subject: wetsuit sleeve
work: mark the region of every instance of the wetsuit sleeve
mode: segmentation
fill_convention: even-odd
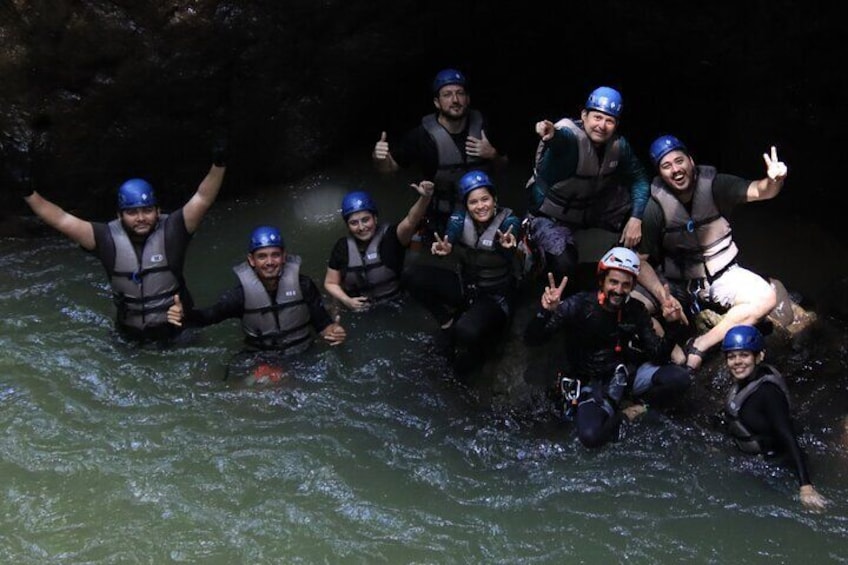
[[[508,138],[503,138],[498,130],[492,129],[489,121],[484,116],[481,127],[481,128],[489,142],[496,150],[498,156],[503,158],[509,156],[511,149],[505,145]],[[494,132],[494,136],[490,135]]]
[[[524,344],[531,346],[535,346],[543,344],[549,340],[552,335],[562,328],[568,325],[571,320],[575,319],[577,303],[576,295],[572,295],[562,302],[558,308],[553,312],[546,311],[540,307],[536,315],[530,321],[525,329],[524,336]]]
[[[530,210],[537,210],[541,205],[547,190],[556,183],[574,175],[576,170],[578,157],[577,139],[570,129],[564,127],[556,129],[553,137],[545,143],[535,169],[535,179],[530,188]]]
[[[627,303],[633,312],[634,322],[636,326],[639,338],[641,348],[645,353],[650,361],[657,365],[661,365],[669,362],[671,351],[674,346],[674,342],[666,337],[662,337],[656,334],[650,315],[642,302],[632,299]]]
[[[168,215],[165,221],[164,227],[165,231],[165,243],[167,256],[172,269],[175,269],[182,276],[183,267],[188,246],[192,238],[186,227],[182,207],[180,209]]]
[[[103,265],[107,272],[114,270],[115,254],[116,253],[113,238],[110,236],[108,224],[100,222],[92,222],[93,231],[95,243],[95,247],[90,253],[97,257]]]
[[[451,244],[456,244],[460,239],[464,228],[465,212],[455,212],[450,217],[446,229],[446,234]]]
[[[651,260],[652,264],[657,264],[663,255],[662,250],[662,234],[664,227],[664,219],[661,208],[655,200],[649,199],[643,216],[642,231],[642,238],[638,249],[639,253],[647,254]]]
[[[308,276],[300,275],[299,281],[303,298],[310,312],[310,322],[315,331],[319,333],[332,323],[332,319],[329,313],[324,306],[322,297],[316,285]]]
[[[511,227],[511,234],[515,236],[517,240],[520,239],[521,231],[521,220],[514,215],[510,214],[501,224],[500,228],[499,228],[502,233],[506,233]]]
[[[632,205],[631,216],[642,220],[650,194],[650,180],[647,172],[639,159],[632,149],[630,145],[624,138],[620,138],[621,150],[621,163],[619,166],[622,176],[630,185],[631,203]]]
[[[811,483],[807,468],[804,454],[797,440],[787,401],[779,387],[771,383],[765,382],[747,400],[739,416],[743,418],[743,423],[747,424],[745,416],[749,404],[757,402],[750,407],[764,416],[771,431],[772,438],[782,449],[786,453],[793,463],[800,486]],[[753,432],[757,427],[751,426]]]
[[[725,174],[717,174],[713,183],[713,195],[718,209],[721,214],[725,216],[730,215],[737,205],[743,203],[747,203],[747,193],[749,185],[752,181],[737,176]]]
[[[348,266],[348,259],[347,238],[345,237],[338,239],[332,248],[328,263],[328,267],[334,270],[341,271],[346,270]]]
[[[434,143],[422,125],[419,125],[406,132],[397,145],[393,145],[390,139],[389,146],[393,158],[400,167],[406,169],[417,165],[425,178],[432,180],[435,176],[438,166],[438,160],[437,151]]]
[[[204,327],[210,325],[216,324],[230,318],[241,318],[244,313],[244,303],[245,299],[243,289],[240,284],[221,294],[217,302],[211,306],[204,308],[194,308],[189,310],[185,316],[185,325],[192,327]]]
[[[405,256],[406,249],[401,243],[397,236],[398,224],[394,223],[389,226],[380,244],[379,251],[381,260],[383,264],[397,274],[402,272]]]
[[[184,306],[189,309],[194,308],[194,300],[185,280],[184,271],[184,265],[188,247],[194,235],[189,233],[186,227],[182,208],[166,217],[164,226],[165,234],[165,246],[170,268],[177,277],[180,287],[180,295]]]

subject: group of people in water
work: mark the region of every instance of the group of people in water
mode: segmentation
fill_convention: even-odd
[[[200,327],[239,317],[248,348],[288,355],[304,352],[319,337],[333,347],[344,343],[347,331],[325,305],[325,295],[345,309],[358,312],[407,293],[433,316],[437,342],[461,376],[478,369],[510,329],[520,289],[540,288],[538,312],[521,332],[526,345],[534,347],[563,331],[564,366],[555,383],[565,419],[573,423],[581,444],[594,449],[618,438],[621,424],[684,396],[707,354],[720,346],[733,381],[724,410],[727,431],[744,452],[787,457],[794,465],[803,506],[820,511],[828,502],[812,485],[791,418],[788,386],[776,368],[764,362],[765,340],[757,326],[776,305],[775,291],[766,279],[740,265],[727,216],[736,204],[776,197],[788,173],[775,148],[763,155],[767,175],[752,182],[696,163],[687,146],[671,134],[660,135],[648,150],[655,173],[650,176],[632,146],[617,132],[624,104],[620,92],[604,85],[590,92],[578,117],[536,123],[539,143],[527,187],[526,213],[519,215],[499,202],[495,179],[508,160],[487,137],[487,121],[471,106],[466,76],[454,68],[438,72],[432,86],[434,110],[396,143],[383,131],[371,154],[376,171],[387,174],[415,166],[425,179],[411,185],[418,197],[397,223],[381,222],[376,202],[366,190],[352,190],[341,201],[341,216],[348,231],[331,249],[322,289],[300,270],[301,258],[288,250],[278,226],[259,225],[249,234],[246,259],[233,268],[238,282],[208,308],[194,305],[182,269],[190,240],[219,193],[227,165],[223,147],[215,151],[211,168],[188,203],[170,214],[161,213],[153,187],[143,179],[129,179],[118,188],[117,218],[107,223],[84,221],[44,198],[28,183],[21,192],[35,215],[100,259],[111,282],[119,333],[132,341],[172,341],[185,327]],[[579,257],[577,238],[588,230],[600,230],[614,237],[594,268],[596,285],[582,289],[569,284],[580,264],[595,258]],[[723,316],[711,329],[697,336],[689,329],[694,315],[703,307],[718,310]]]

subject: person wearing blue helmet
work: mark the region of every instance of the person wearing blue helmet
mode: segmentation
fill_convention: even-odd
[[[168,310],[168,321],[175,326],[204,327],[234,318],[240,318],[246,346],[249,351],[274,351],[286,356],[306,351],[318,335],[332,347],[344,342],[347,335],[337,316],[334,320],[325,307],[319,289],[312,279],[300,272],[301,260],[299,256],[287,253],[284,240],[278,228],[270,225],[259,225],[250,233],[246,260],[232,268],[239,283],[221,294],[216,304],[203,308],[184,307],[179,300]]]
[[[536,132],[540,139],[536,155],[534,171],[527,183],[529,200],[528,213],[530,239],[545,270],[553,272],[557,278],[573,275],[579,262],[593,259],[579,256],[576,233],[595,227],[610,233],[594,232],[595,236],[605,238],[602,249],[615,242],[632,249],[641,239],[641,219],[649,194],[649,176],[629,143],[618,131],[624,103],[620,93],[611,87],[600,86],[589,94],[578,119],[564,118],[555,123],[547,119],[536,123]]]
[[[471,108],[471,100],[468,90],[468,82],[465,74],[456,69],[448,68],[438,72],[433,80],[432,89],[434,112],[424,116],[419,125],[408,131],[397,144],[389,145],[387,134],[383,131],[373,150],[372,159],[377,170],[382,173],[391,173],[414,166],[421,171],[423,177],[435,182],[435,193],[426,217],[427,226],[422,226],[421,237],[429,242],[433,231],[442,232],[451,213],[463,208],[455,182],[466,172],[473,169],[482,169],[492,174],[507,162],[506,154],[499,151],[490,140],[489,124],[480,111]]]
[[[411,277],[407,284],[411,295],[433,314],[441,329],[440,341],[455,358],[457,370],[464,373],[474,370],[486,359],[488,352],[497,351],[497,343],[503,335],[513,313],[520,267],[517,258],[517,243],[520,236],[521,224],[510,208],[499,206],[493,182],[486,172],[475,170],[467,173],[459,179],[459,185],[465,208],[451,215],[444,235],[435,232],[431,250],[432,255],[443,257],[451,254],[458,248],[459,275],[446,270],[443,277]]]
[[[324,281],[324,289],[348,310],[362,311],[374,304],[399,296],[402,287],[401,282],[406,251],[417,228],[424,216],[433,194],[434,184],[428,180],[410,186],[418,192],[418,198],[403,219],[395,224],[379,223],[377,206],[370,194],[363,191],[352,191],[346,194],[342,201],[341,214],[349,234],[337,241],[331,252]]]
[[[152,186],[148,181],[140,178],[132,178],[119,185],[117,196],[117,218],[107,223],[86,221],[66,211],[34,191],[24,198],[37,216],[99,259],[108,274],[116,310],[116,328],[120,336],[136,342],[167,341],[176,336],[180,331],[168,323],[166,314],[176,295],[191,304],[191,296],[184,280],[183,269],[188,246],[201,221],[216,199],[222,185],[225,173],[225,146],[218,142],[213,152],[213,164],[193,195],[183,207],[169,214],[160,212],[160,203]]]
[[[721,348],[725,356],[727,368],[733,381],[726,400],[723,413],[719,418],[739,449],[746,453],[762,455],[769,459],[779,459],[793,465],[800,487],[799,495],[802,503],[808,509],[819,511],[824,509],[828,502],[812,485],[804,454],[798,442],[791,413],[789,390],[783,377],[774,366],[764,363],[765,351],[763,335],[754,327],[749,325],[737,325],[729,329],[724,335]]]
[[[647,411],[643,401],[653,404],[664,404],[676,401],[689,389],[692,379],[687,369],[679,364],[683,359],[683,353],[667,335],[660,335],[643,303],[629,299],[643,263],[634,251],[624,247],[613,247],[602,256],[596,267],[597,288],[563,296],[569,279],[565,276],[558,284],[553,273],[548,272],[548,284],[542,294],[538,313],[525,327],[524,342],[531,347],[540,346],[560,331],[565,334],[564,353],[565,369],[556,383],[565,419],[574,422],[579,440],[587,448],[597,448],[617,439],[624,419],[632,420]]]
[[[767,176],[754,181],[731,175],[718,173],[714,167],[696,164],[686,145],[673,135],[661,135],[650,145],[650,157],[657,171],[651,185],[651,197],[646,207],[643,223],[643,237],[639,250],[645,259],[658,266],[656,271],[650,264],[642,272],[639,282],[648,294],[646,303],[652,312],[659,313],[656,300],[668,293],[663,286],[667,282],[671,295],[671,309],[663,308],[663,316],[668,320],[678,320],[688,325],[686,314],[693,315],[704,308],[725,312],[721,320],[705,333],[689,339],[686,346],[687,363],[693,370],[700,368],[705,354],[721,342],[728,329],[739,324],[756,325],[776,307],[776,291],[765,278],[743,267],[738,260],[739,250],[732,236],[731,226],[727,218],[738,204],[775,198],[782,188],[789,169],[779,158],[775,147],[763,155]]]

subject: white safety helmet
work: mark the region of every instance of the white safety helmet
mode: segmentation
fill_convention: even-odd
[[[630,274],[636,277],[639,275],[640,267],[640,260],[637,254],[628,248],[622,247],[616,247],[609,250],[600,260],[597,269],[598,276],[606,271],[612,269],[619,270]]]

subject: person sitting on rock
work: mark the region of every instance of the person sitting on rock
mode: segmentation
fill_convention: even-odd
[[[664,403],[681,396],[691,384],[690,372],[683,366],[670,361],[673,352],[678,363],[684,362],[683,354],[669,338],[657,334],[652,319],[642,302],[629,298],[640,269],[640,259],[636,253],[624,247],[614,247],[603,256],[597,266],[598,290],[577,292],[563,299],[562,295],[568,281],[566,276],[557,286],[553,273],[548,273],[548,284],[541,298],[541,309],[525,328],[524,341],[531,346],[541,345],[561,328],[566,332],[565,352],[568,366],[558,386],[571,405],[566,407],[566,417],[575,421],[579,440],[586,447],[595,448],[617,439],[622,418],[634,419],[645,411],[645,405],[638,403],[622,408],[627,392],[633,399]]]
[[[786,165],[778,159],[776,147],[763,156],[766,167],[766,177],[754,181],[719,173],[711,166],[697,165],[684,144],[673,135],[662,135],[651,144],[650,153],[658,172],[651,184],[651,197],[643,215],[642,239],[639,249],[645,262],[638,281],[659,303],[646,300],[649,311],[658,312],[657,304],[667,302],[672,306],[663,312],[669,320],[682,320],[688,311],[691,315],[706,307],[727,311],[723,317],[708,331],[686,342],[687,365],[694,370],[700,369],[705,353],[721,342],[728,329],[739,324],[754,325],[765,317],[776,306],[776,293],[767,280],[738,264],[738,247],[733,239],[730,223],[726,218],[736,204],[774,198],[782,189],[788,170]],[[669,301],[665,299],[664,280],[668,283],[672,296]],[[659,276],[650,263],[658,265]]]

